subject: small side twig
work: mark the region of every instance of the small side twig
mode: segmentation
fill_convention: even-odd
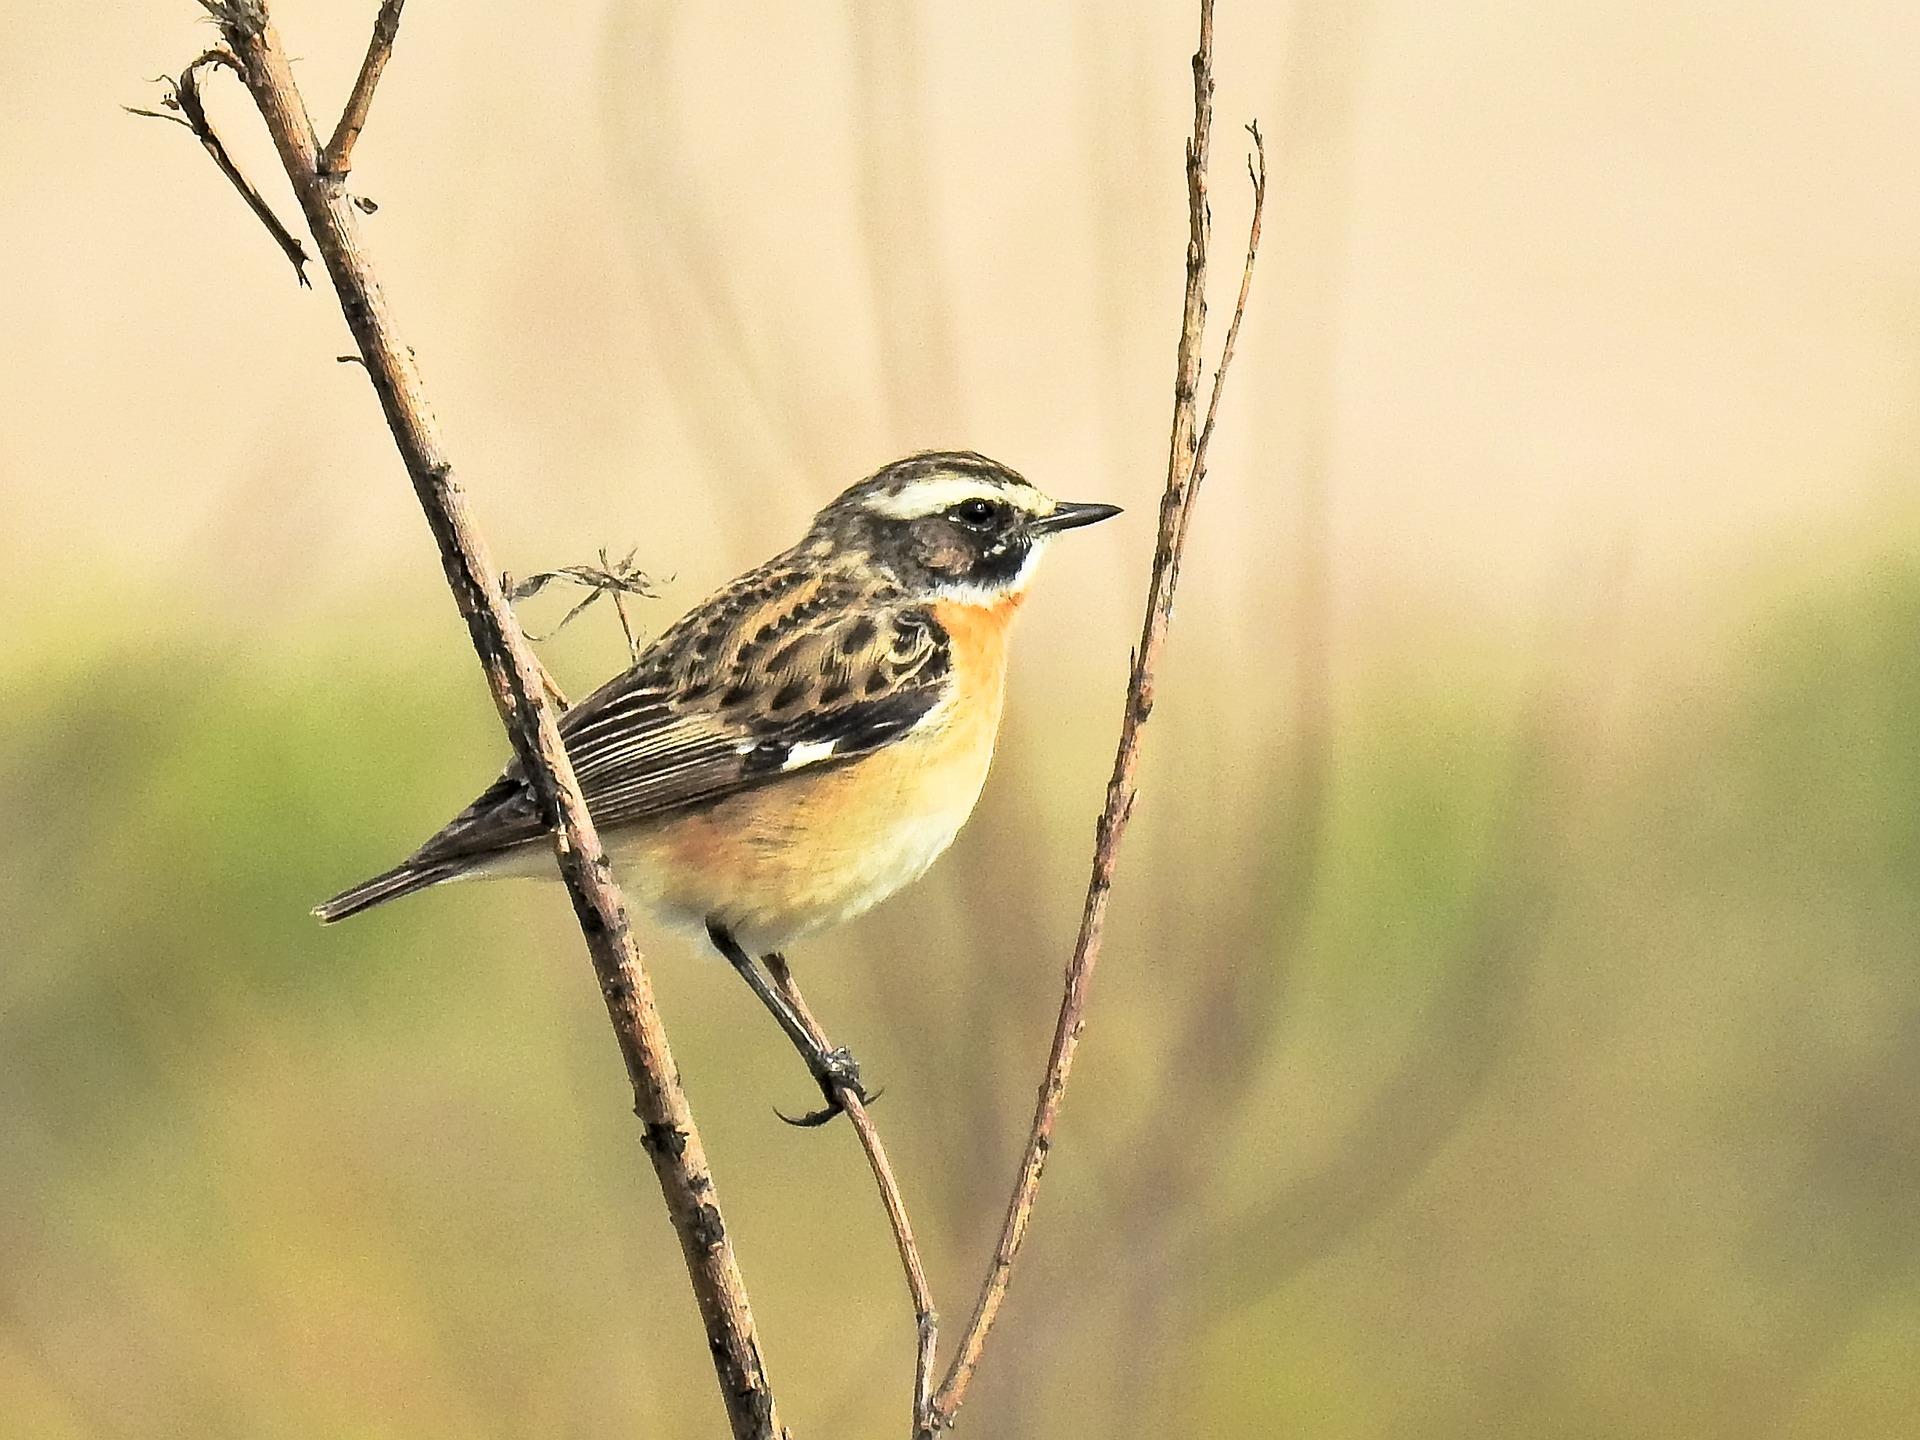
[[[611,561],[604,546],[599,551],[599,565],[580,564],[534,574],[519,582],[503,571],[499,584],[510,603],[533,597],[552,582],[564,580],[588,588],[590,593],[566,612],[554,626],[542,634],[524,631],[529,642],[540,643],[556,635],[604,594],[611,597],[625,638],[631,661],[638,662],[640,646],[622,597],[630,594],[655,599],[651,578],[634,565],[637,545],[620,562]],[[572,708],[564,692],[535,651],[533,656],[544,691],[560,711]]]
[[[177,78],[160,77],[167,88],[161,99],[162,111],[129,106],[121,107],[133,115],[170,121],[190,130],[266,229],[292,265],[301,287],[312,287],[304,269],[311,259],[303,246],[272,210],[270,205],[237,166],[207,117],[200,89],[200,72],[207,67],[224,66],[240,73],[239,63],[229,51],[217,48],[205,52],[186,67]]]
[[[366,125],[374,92],[396,42],[404,0],[382,0],[371,39],[340,119],[320,158],[319,167],[321,173],[337,179],[345,176],[350,170],[352,149]]]
[[[598,551],[599,565],[579,564],[536,573],[514,584],[504,575],[501,584],[513,601],[531,598],[553,582],[564,581],[587,588],[590,593],[570,609],[551,629],[540,635],[529,633],[528,638],[539,643],[555,636],[603,595],[610,597],[625,637],[631,660],[638,661],[640,646],[623,597],[658,598],[651,577],[634,564],[637,546],[619,561],[611,561],[605,546]]]
[[[528,653],[537,674],[541,689],[557,713],[563,713],[572,708],[572,703],[536,650],[532,650],[530,644]],[[501,587],[511,601],[512,597],[511,576],[503,572],[501,579]],[[536,638],[526,632],[523,625],[522,633],[530,643]]]
[[[857,1090],[841,1085],[836,1092],[837,1102],[852,1124],[874,1177],[894,1237],[914,1312],[916,1337],[912,1416],[915,1434],[924,1428],[930,1411],[932,1378],[936,1358],[938,1318],[931,1289],[916,1244],[904,1199],[878,1132]],[[834,1048],[808,1006],[783,955],[775,953],[765,957],[769,976],[809,1033],[824,1051]]]
[[[1267,180],[1264,140],[1257,119],[1244,126],[1255,149],[1247,156],[1246,165],[1253,201],[1241,278],[1229,324],[1215,372],[1206,415],[1195,445],[1194,473],[1196,486],[1204,469],[1204,459],[1215,427],[1227,371],[1233,359],[1250,292],[1256,258],[1261,239]],[[1182,508],[1182,523],[1179,538],[1182,547],[1193,508],[1190,500]]]
[[[1265,198],[1264,145],[1254,127],[1255,156],[1249,161],[1254,205],[1241,284],[1203,423],[1197,405],[1202,366],[1209,217],[1206,184],[1212,113],[1213,0],[1200,0],[1200,36],[1193,62],[1194,125],[1186,151],[1189,233],[1167,474],[1141,638],[1130,673],[1121,733],[1095,840],[1092,873],[1043,1081],[996,1249],[970,1319],[918,1432],[923,1440],[953,1422],[979,1364],[985,1342],[1002,1305],[1027,1228],[1077,1046],[1083,1033],[1091,982],[1099,955],[1119,847],[1136,799],[1141,734],[1153,708],[1157,667],[1165,645],[1179,569],[1226,375],[1249,293]]]

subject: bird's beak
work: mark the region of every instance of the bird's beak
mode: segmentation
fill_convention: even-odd
[[[1045,535],[1094,524],[1122,513],[1120,507],[1108,504],[1090,503],[1060,502],[1052,513],[1031,521],[1028,528],[1031,532]]]

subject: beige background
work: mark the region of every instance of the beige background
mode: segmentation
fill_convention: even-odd
[[[1907,4],[1221,3],[1215,209],[1220,314],[1247,214],[1239,122],[1258,116],[1271,140],[1270,233],[1197,527],[1093,1030],[1024,1273],[965,1423],[977,1434],[1894,1435],[1920,1403],[1920,1298],[1911,1215],[1920,1137],[1915,439],[1920,330],[1920,16]],[[187,0],[159,6],[8,6],[0,54],[5,426],[0,432],[1,728],[0,1409],[24,1435],[710,1435],[718,1414],[669,1236],[623,1114],[615,1060],[558,897],[530,887],[460,892],[321,934],[303,908],[417,840],[487,778],[503,751],[422,526],[328,293],[305,291],[183,131],[126,116],[213,36]],[[412,6],[354,173],[387,282],[499,561],[521,572],[632,545],[664,585],[649,630],[790,538],[835,490],[909,448],[971,445],[1065,496],[1126,504],[1130,517],[1060,548],[1025,619],[1010,728],[978,822],[917,891],[798,957],[812,996],[875,1074],[948,1315],[965,1311],[1037,1074],[1152,536],[1179,304],[1187,4]],[[772,1371],[800,1433],[896,1433],[909,1355],[903,1300],[848,1136],[787,1134],[766,1111],[807,1097],[792,1060],[726,974],[660,937],[658,975],[759,1307]],[[309,100],[331,122],[374,6],[277,4]],[[551,648],[566,680],[587,686],[621,662],[612,621],[593,615]],[[215,80],[214,116],[255,176],[272,164],[236,86]]]

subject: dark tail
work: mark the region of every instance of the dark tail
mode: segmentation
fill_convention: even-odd
[[[424,889],[459,874],[465,867],[455,860],[424,864],[409,861],[348,889],[315,907],[312,912],[324,923],[334,923],[390,900]]]

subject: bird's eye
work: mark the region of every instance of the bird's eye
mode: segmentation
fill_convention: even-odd
[[[976,498],[963,501],[951,507],[947,512],[948,518],[971,528],[985,528],[993,523],[1000,515],[1000,506],[987,499]]]

